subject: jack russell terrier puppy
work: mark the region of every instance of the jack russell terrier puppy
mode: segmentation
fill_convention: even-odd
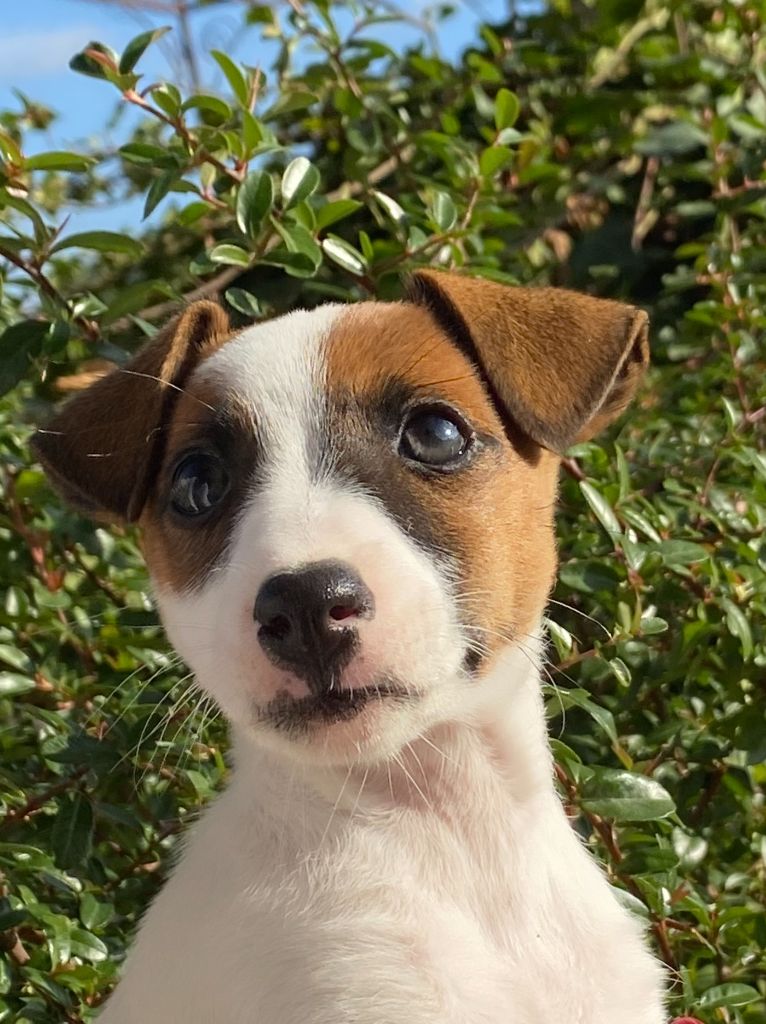
[[[593,436],[626,407],[648,361],[647,316],[626,305],[555,289],[510,287],[450,272],[416,272],[403,302],[328,305],[232,331],[223,310],[209,301],[193,304],[128,363],[74,398],[35,439],[36,452],[64,497],[93,518],[138,524],[162,619],[171,641],[231,722],[233,773],[228,787],[192,830],[179,865],[146,916],[117,988],[100,1019],[105,1024],[612,1024],[660,1024],[664,1021],[663,970],[568,822],[554,785],[541,692],[541,623],[556,564],[553,518],[560,455],[571,443]]]

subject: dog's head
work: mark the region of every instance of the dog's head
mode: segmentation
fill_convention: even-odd
[[[205,301],[191,306],[125,368],[113,372],[69,402],[35,442],[37,454],[64,495],[93,517],[138,522],[164,623],[175,646],[232,720],[261,741],[325,760],[372,759],[392,753],[431,725],[459,717],[475,702],[498,654],[536,634],[556,566],[553,520],[559,454],[573,441],[590,437],[624,409],[648,360],[646,316],[628,306],[558,290],[513,288],[474,278],[425,270],[413,276],[407,302],[328,306],[297,312],[232,334],[221,308]]]

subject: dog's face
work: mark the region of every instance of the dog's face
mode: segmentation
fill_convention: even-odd
[[[230,718],[261,742],[328,762],[369,761],[391,755],[432,725],[466,716],[480,699],[494,659],[509,646],[523,647],[537,630],[555,567],[553,512],[559,451],[577,437],[588,436],[624,408],[647,359],[645,318],[627,307],[548,289],[529,291],[451,275],[424,273],[417,278],[408,303],[329,306],[250,327],[232,337],[221,311],[208,303],[193,306],[124,371],[112,374],[70,403],[36,445],[52,476],[77,504],[97,514],[139,520],[162,617],[172,642]]]

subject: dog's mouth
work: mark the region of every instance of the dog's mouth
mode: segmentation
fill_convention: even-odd
[[[298,698],[294,698],[285,693],[281,694],[260,710],[259,718],[277,729],[287,731],[306,730],[318,725],[328,725],[353,719],[371,705],[385,701],[405,702],[414,698],[413,692],[398,684],[387,681],[375,685],[349,689],[329,689],[320,693]]]

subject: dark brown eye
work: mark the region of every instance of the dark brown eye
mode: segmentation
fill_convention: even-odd
[[[471,431],[456,414],[449,410],[429,408],[413,411],[406,422],[401,436],[400,451],[405,457],[431,467],[449,467],[461,459],[469,449],[472,438]]]
[[[201,516],[213,509],[225,496],[229,487],[229,477],[220,459],[206,452],[193,452],[183,457],[174,470],[170,493],[170,502],[175,512],[187,518]]]

